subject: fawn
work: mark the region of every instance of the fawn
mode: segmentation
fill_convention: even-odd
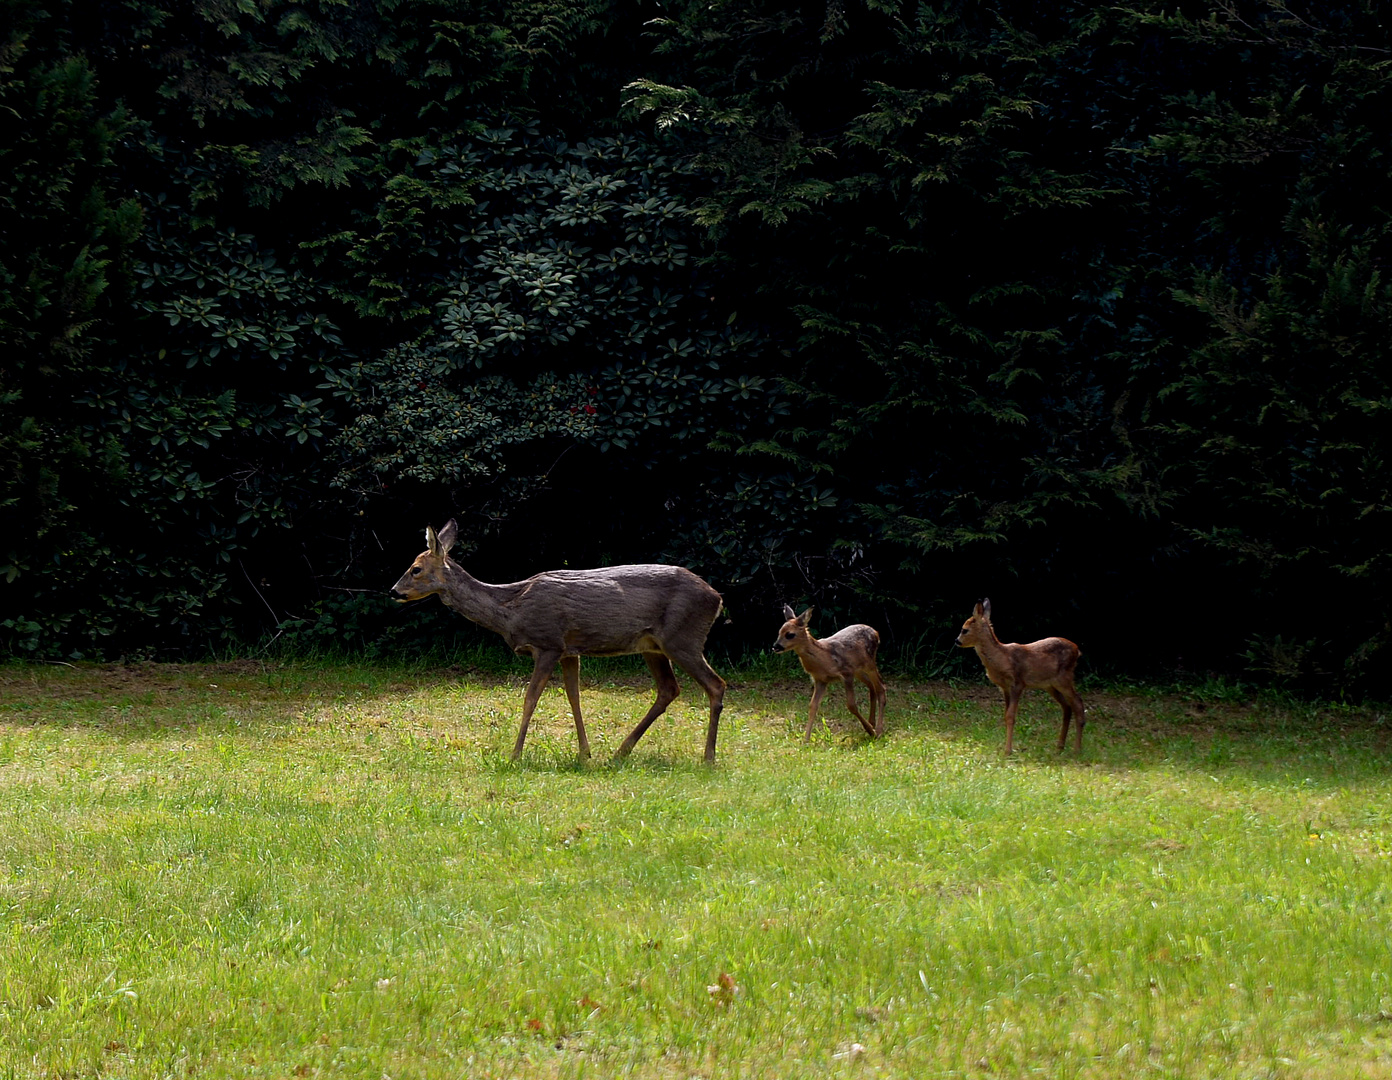
[[[1074,687],[1075,670],[1080,654],[1078,646],[1066,638],[1050,637],[1027,644],[1004,644],[996,637],[991,620],[990,599],[983,599],[975,605],[973,613],[965,622],[956,640],[957,646],[975,649],[985,668],[989,679],[1002,690],[1005,700],[1006,756],[1012,753],[1014,728],[1019,702],[1025,689],[1046,689],[1062,709],[1062,723],[1058,744],[1058,751],[1064,751],[1071,717],[1076,714],[1075,750],[1081,752],[1085,711],[1084,706]]]
[[[815,683],[803,742],[808,742],[816,721],[819,705],[830,682],[839,679],[845,686],[848,707],[871,737],[883,735],[886,692],[875,662],[880,634],[873,628],[862,623],[849,626],[824,639],[815,639],[808,630],[811,607],[798,616],[789,606],[784,605],[785,622],[774,645],[776,652],[795,651],[804,669]],[[870,719],[866,720],[857,707],[854,688],[857,677],[870,689]]]

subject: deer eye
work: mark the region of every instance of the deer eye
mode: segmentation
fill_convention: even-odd
[[[417,566],[413,566],[410,571],[413,576],[417,576],[422,572],[422,568]]]
[[[790,631],[785,634],[786,639],[791,639],[795,638],[796,634],[794,631]]]

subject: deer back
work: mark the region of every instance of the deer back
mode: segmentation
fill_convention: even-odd
[[[834,660],[838,675],[848,677],[865,668],[874,664],[880,639],[877,630],[865,624],[855,624],[844,628],[818,642]]]
[[[1055,685],[1061,681],[1072,681],[1080,653],[1078,646],[1070,640],[1060,637],[1050,637],[1022,645],[1017,644],[1005,646],[1012,657],[1015,678],[1027,688],[1042,688]]]
[[[506,588],[511,595],[503,603],[506,636],[515,649],[530,646],[555,648],[572,655],[618,655],[637,652],[667,652],[695,647],[699,651],[720,609],[721,595],[698,576],[682,567],[657,564],[638,564],[587,570],[545,572]]]

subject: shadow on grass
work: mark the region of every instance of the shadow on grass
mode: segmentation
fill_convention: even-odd
[[[435,693],[504,688],[509,702],[494,714],[503,730],[517,721],[529,664],[404,664],[238,660],[203,664],[84,664],[71,667],[16,662],[0,665],[0,727],[68,726],[98,729],[118,739],[173,737],[188,731],[237,731],[270,738],[335,710],[371,702],[408,703]],[[1081,688],[1088,710],[1083,753],[1056,750],[1059,708],[1041,692],[1026,693],[1017,727],[1015,760],[1024,764],[1134,769],[1182,767],[1263,777],[1295,775],[1327,785],[1386,775],[1392,766],[1392,707],[1305,701],[1223,683],[1168,688],[1104,683]],[[974,756],[1001,758],[1004,708],[998,690],[984,682],[899,679],[890,681],[886,739],[897,746],[906,736],[965,740]],[[579,762],[571,727],[532,734],[520,763],[495,748],[480,747],[489,771],[525,770],[588,777],[621,770],[720,776],[703,763],[704,724],[692,734],[690,756],[667,745],[637,747],[631,757],[615,763],[599,745],[591,763]],[[728,675],[727,708],[743,709],[745,723],[763,723],[762,738],[784,739],[799,750],[808,702],[808,683],[796,672],[771,674],[734,669]],[[632,695],[634,719],[651,703],[652,681],[640,660],[631,657],[586,661],[581,693],[599,688]],[[825,710],[808,752],[876,753],[880,749],[843,710]],[[410,716],[440,712],[438,705],[410,704]],[[683,695],[700,693],[684,678]]]

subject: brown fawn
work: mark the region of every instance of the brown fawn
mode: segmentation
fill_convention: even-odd
[[[797,616],[789,606],[784,605],[785,622],[773,647],[778,652],[794,651],[803,667],[815,683],[803,742],[807,742],[816,723],[819,706],[830,682],[838,679],[844,684],[848,707],[871,737],[883,735],[886,692],[875,662],[880,636],[874,628],[862,623],[849,626],[826,638],[818,640],[808,630],[812,608]],[[858,709],[855,696],[855,682],[858,677],[870,690],[870,720],[866,719]]]
[[[996,636],[991,620],[990,599],[983,599],[975,605],[973,613],[965,622],[956,640],[958,646],[975,649],[991,682],[1001,689],[1005,699],[1006,756],[1012,753],[1015,721],[1020,700],[1025,689],[1045,689],[1062,708],[1062,723],[1058,744],[1058,751],[1064,751],[1071,717],[1076,716],[1075,750],[1081,752],[1085,711],[1083,703],[1074,687],[1075,669],[1081,653],[1078,646],[1066,638],[1050,637],[1027,644],[1003,644]]]
[[[400,603],[436,595],[448,606],[478,624],[499,633],[516,653],[531,655],[535,665],[525,694],[523,716],[511,758],[521,756],[532,714],[556,664],[560,664],[578,739],[580,758],[588,759],[590,751],[579,703],[580,656],[642,655],[657,684],[656,701],[616,752],[615,759],[626,757],[649,727],[680,693],[671,663],[679,664],[703,689],[711,702],[705,754],[706,763],[713,763],[725,684],[704,658],[705,640],[723,604],[719,593],[697,575],[679,566],[652,564],[544,572],[511,584],[486,584],[475,579],[447,556],[457,537],[457,523],[452,519],[438,533],[427,527],[427,550],[417,557],[389,594]]]

